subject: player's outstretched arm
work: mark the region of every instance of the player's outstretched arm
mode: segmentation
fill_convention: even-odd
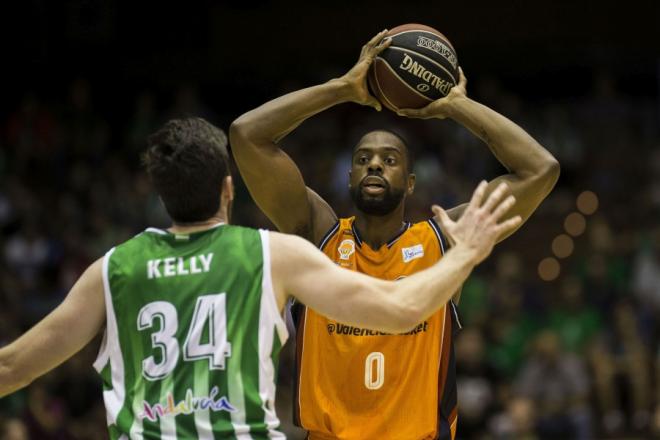
[[[497,236],[518,226],[521,220],[518,216],[502,221],[505,214],[515,203],[513,196],[505,197],[507,190],[505,185],[494,191],[483,204],[487,183],[481,182],[461,219],[455,222],[447,217],[437,206],[433,207],[444,228],[451,231],[457,243],[433,266],[400,281],[383,281],[357,272],[341,269],[309,243],[299,238],[275,233],[270,234],[272,278],[280,310],[289,295],[298,298],[306,305],[328,317],[344,323],[394,333],[407,331],[429,316],[446,303],[467,278],[473,268],[490,254]]]
[[[105,320],[105,308],[102,275],[102,258],[91,265],[75,284],[62,304],[26,333],[11,344],[0,349],[0,398],[27,385],[40,376],[56,367],[79,351],[97,335]]]
[[[516,206],[508,213],[508,217],[520,215],[524,223],[553,188],[559,177],[560,167],[557,160],[533,138],[519,126],[507,118],[486,106],[468,98],[466,94],[467,80],[461,69],[459,84],[452,88],[447,97],[438,100],[421,109],[415,110],[410,109],[400,110],[399,114],[405,116],[426,119],[434,118],[438,119],[451,118],[464,126],[486,143],[495,156],[510,173],[498,177],[489,183],[487,193],[493,191],[500,183],[506,182],[517,201]],[[458,219],[467,205],[460,205],[448,211],[449,216],[454,219]],[[515,231],[509,231],[497,240],[502,240]]]
[[[386,30],[377,35],[364,46],[357,64],[346,75],[323,84],[293,92],[273,100],[241,116],[232,123],[229,134],[233,154],[241,174],[254,200],[280,231],[300,235],[316,242],[336,220],[334,212],[319,196],[306,188],[301,173],[293,161],[278,145],[279,141],[308,118],[334,105],[345,102],[354,102],[375,107],[380,110],[380,103],[369,94],[366,84],[367,71],[375,56],[390,44],[390,40],[383,40]]]

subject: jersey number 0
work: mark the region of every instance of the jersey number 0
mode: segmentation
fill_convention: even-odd
[[[372,352],[366,357],[365,364],[365,387],[370,390],[375,390],[379,389],[383,386],[384,380],[385,356],[380,352]]]

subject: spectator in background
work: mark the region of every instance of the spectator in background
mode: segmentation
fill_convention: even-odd
[[[621,434],[627,428],[639,432],[645,431],[649,424],[652,394],[649,347],[645,344],[648,339],[640,329],[640,323],[632,305],[626,301],[621,301],[615,307],[610,321],[612,326],[602,337],[591,351],[590,358],[594,374],[596,395],[598,399],[598,405],[602,415],[602,427],[607,434]]]
[[[656,315],[660,312],[660,226],[650,233],[644,234],[640,242],[634,261],[632,268],[632,278],[631,282],[634,293],[636,297],[640,302],[654,308]]]
[[[490,290],[491,304],[496,313],[490,311],[485,319],[487,323],[487,330],[490,340],[488,355],[491,363],[506,377],[510,379],[516,375],[525,356],[528,344],[539,330],[542,323],[525,309],[525,296],[523,288],[524,278],[520,258],[514,253],[505,253],[498,256],[495,269],[495,277],[488,283]]]
[[[28,401],[27,410],[23,418],[27,428],[30,439],[49,440],[73,440],[74,438],[68,431],[68,410],[65,399],[52,393],[50,381],[52,381],[52,377],[45,376],[43,380],[36,382],[27,390],[28,396]]]
[[[655,364],[655,379],[656,383],[655,392],[655,409],[653,417],[652,426],[652,432],[658,437],[660,437],[660,341],[656,341],[657,345],[656,349]]]
[[[64,112],[64,124],[65,128],[64,139],[66,150],[73,157],[86,160],[93,164],[99,164],[107,148],[109,137],[109,131],[108,122],[97,113],[93,105],[91,85],[87,79],[79,78],[71,83],[69,95],[69,101]]]
[[[582,258],[580,270],[587,302],[596,305],[603,316],[609,313],[612,305],[614,303],[626,294],[627,284],[627,263],[618,247],[609,221],[602,215],[598,215],[589,220],[589,226],[587,230],[588,252]]]
[[[533,353],[522,368],[514,386],[515,394],[531,400],[535,404],[537,412],[537,432],[541,438],[571,438],[587,440],[594,438],[591,426],[591,414],[588,406],[589,396],[589,382],[587,372],[581,360],[574,354],[561,350],[559,337],[552,330],[544,330],[536,337]]]
[[[23,422],[23,421],[17,418],[11,418],[6,421],[0,425],[0,440],[30,440],[27,428]]]
[[[151,133],[155,132],[160,122],[158,116],[156,106],[156,99],[153,93],[145,89],[136,97],[132,117],[129,121],[125,129],[125,133],[124,137],[125,147],[129,155],[136,157],[144,151],[145,140]]]
[[[504,411],[498,414],[490,420],[489,427],[490,433],[495,440],[537,440],[541,437],[537,434],[536,423],[536,413],[533,401],[530,399],[518,396],[511,399],[507,403]]]
[[[484,430],[484,420],[488,420],[492,415],[496,407],[498,395],[498,386],[501,382],[499,374],[487,361],[485,354],[485,343],[480,329],[475,327],[467,327],[460,332],[456,341],[457,378],[460,423],[458,427],[458,438],[481,438],[486,434]]]
[[[601,328],[601,319],[597,310],[584,300],[583,287],[578,278],[568,275],[561,283],[559,299],[555,304],[554,310],[549,314],[549,326],[560,338],[562,347],[574,353],[582,353]]]
[[[58,150],[61,146],[58,141],[57,124],[51,112],[44,106],[33,92],[28,92],[22,98],[19,107],[10,115],[7,125],[7,142],[10,154],[14,156],[13,166],[22,172],[32,171],[45,172],[47,168],[52,166],[52,162],[57,159]]]

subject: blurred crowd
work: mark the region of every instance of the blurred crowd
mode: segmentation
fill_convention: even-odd
[[[519,232],[501,244],[464,286],[459,309],[464,328],[456,339],[459,403],[459,439],[531,439],[660,438],[660,258],[660,120],[658,103],[650,98],[625,96],[609,72],[595,72],[591,89],[580,96],[550,101],[518,97],[494,78],[484,77],[471,81],[468,93],[523,126],[559,159],[563,173],[557,188]],[[96,99],[97,84],[76,78],[58,98],[28,91],[11,106],[0,126],[0,346],[13,340],[58,305],[84,268],[110,248],[149,226],[168,226],[168,220],[139,162],[146,137],[168,118],[193,115],[205,117],[225,130],[237,115],[220,103],[205,102],[197,86],[186,84],[171,92],[143,90],[119,98],[128,104],[122,110]],[[351,146],[368,128],[393,127],[406,134],[416,159],[417,189],[406,210],[410,221],[429,217],[431,202],[450,207],[466,200],[478,181],[506,172],[482,143],[461,127],[451,121],[411,121],[344,104],[309,120],[282,143],[300,166],[308,185],[327,199],[340,215],[352,214],[347,182]],[[0,439],[98,439],[107,437],[100,382],[91,366],[100,342],[96,341],[78,355],[25,390],[0,400]],[[572,233],[572,250],[559,259],[560,273],[546,281],[539,276],[539,261],[553,255],[552,240],[565,232],[565,217],[578,210],[575,199],[586,189],[598,197],[598,209],[586,216],[584,232]],[[279,403],[283,429],[293,438],[303,438],[291,424],[292,349],[290,343],[281,357]],[[235,172],[238,195],[232,223],[251,226],[272,227],[252,202]],[[281,93],[298,86],[288,84]]]

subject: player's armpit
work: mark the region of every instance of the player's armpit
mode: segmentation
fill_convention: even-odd
[[[316,245],[319,245],[323,238],[334,225],[338,219],[337,215],[327,202],[313,190],[307,187],[308,199],[311,207],[312,225],[311,242]]]
[[[27,385],[40,376],[56,367],[79,351],[97,335],[105,320],[105,309],[102,273],[102,259],[99,259],[88,268],[75,284],[63,302],[52,312],[17,340],[0,350],[0,397],[10,393]]]

